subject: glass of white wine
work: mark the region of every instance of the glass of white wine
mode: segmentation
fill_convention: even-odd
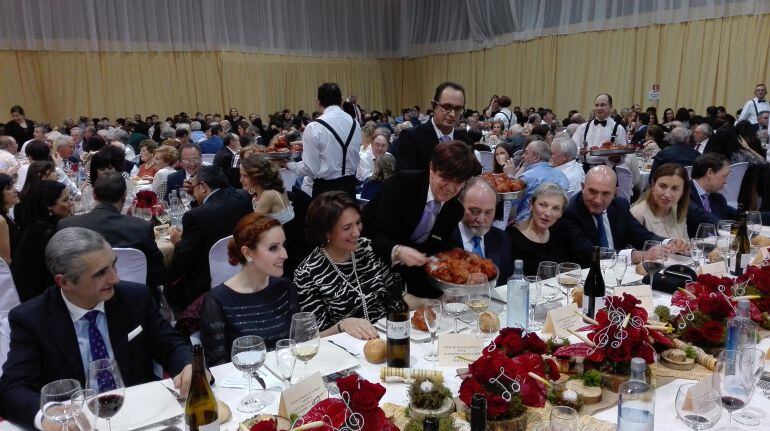
[[[468,308],[476,314],[477,320],[477,330],[479,335],[483,336],[480,325],[480,313],[486,310],[489,306],[491,293],[489,284],[486,275],[482,273],[473,273],[469,274],[467,283],[469,287],[467,299]]]
[[[295,343],[291,350],[293,355],[298,359],[304,363],[304,374],[303,378],[308,376],[307,367],[308,362],[314,358],[318,352],[320,344],[319,329],[314,315],[309,312],[300,312],[293,315],[290,327],[290,337]]]
[[[454,329],[453,333],[458,333],[457,325],[459,317],[469,310],[468,302],[467,300],[468,296],[467,287],[451,287],[449,288],[445,288],[442,297],[444,311],[450,316],[454,318]]]
[[[559,274],[557,278],[558,282],[565,291],[569,302],[571,289],[579,286],[582,280],[581,268],[579,264],[566,262],[558,264],[558,270]]]

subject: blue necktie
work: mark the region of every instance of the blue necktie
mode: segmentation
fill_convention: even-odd
[[[605,227],[603,220],[602,214],[594,215],[597,222],[597,226],[599,237],[599,246],[607,248],[608,246],[608,240]]]
[[[423,214],[410,239],[416,243],[422,243],[426,241],[433,227],[437,213],[437,209],[440,208],[440,204],[436,200],[432,200],[428,202],[427,201]]]
[[[103,338],[97,326],[96,321],[100,311],[96,310],[92,310],[84,315],[89,324],[88,331],[91,356],[91,361],[110,358]],[[116,385],[115,382],[111,374],[105,371],[97,374],[97,381],[100,391],[115,389]]]
[[[448,135],[443,135],[439,138],[439,142],[441,143],[451,141],[451,137]]]
[[[472,251],[477,254],[483,258],[485,257],[483,249],[481,247],[481,237],[477,236],[473,236],[475,237],[472,237],[473,250]]]

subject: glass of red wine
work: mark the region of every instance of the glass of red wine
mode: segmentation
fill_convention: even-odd
[[[665,260],[662,252],[656,254],[655,250],[662,247],[661,241],[651,240],[646,240],[643,247],[644,256],[642,260],[642,265],[644,269],[650,276],[650,284],[651,292],[653,289],[653,281],[655,274],[663,269]]]
[[[728,411],[729,415],[728,427],[720,428],[720,430],[738,430],[732,427],[732,412],[745,407],[751,397],[754,380],[752,370],[753,358],[749,355],[745,354],[741,351],[729,350],[724,350],[719,355],[718,360],[712,378],[712,385],[719,394],[723,408]]]
[[[98,417],[107,420],[108,428],[111,431],[110,419],[119,412],[124,402],[125,393],[125,389],[117,363],[112,359],[101,359],[90,362],[89,367],[88,378],[86,384],[86,388],[95,390],[95,394],[87,403],[89,410]]]

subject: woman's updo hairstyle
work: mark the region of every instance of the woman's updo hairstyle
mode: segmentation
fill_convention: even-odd
[[[255,249],[263,234],[272,228],[281,225],[279,221],[273,218],[257,213],[250,213],[239,220],[233,232],[233,238],[227,243],[228,259],[229,263],[233,266],[246,263],[246,259],[241,250],[241,247],[245,246],[250,249]]]

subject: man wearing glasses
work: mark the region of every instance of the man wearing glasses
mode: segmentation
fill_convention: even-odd
[[[182,168],[169,175],[167,179],[166,194],[163,199],[168,201],[169,195],[175,190],[181,189],[180,193],[186,192],[192,196],[193,192],[190,180],[197,172],[201,165],[201,152],[200,147],[196,144],[188,143],[179,147],[180,151]]]
[[[415,127],[406,130],[400,135],[398,149],[396,170],[427,170],[435,147],[441,142],[448,142],[454,140],[459,140],[472,147],[473,141],[465,130],[455,130],[455,126],[465,110],[465,96],[464,89],[461,85],[451,82],[443,82],[436,89],[432,103],[434,114],[430,120]]]

